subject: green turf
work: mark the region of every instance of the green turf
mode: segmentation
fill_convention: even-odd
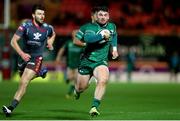
[[[95,118],[91,118],[88,113],[90,109],[91,103],[93,96],[93,91],[95,86],[93,83],[88,90],[82,94],[79,100],[69,100],[65,99],[65,95],[67,86],[62,83],[31,83],[25,96],[20,103],[17,108],[13,113],[12,117],[6,118],[0,111],[0,120],[18,120],[22,119],[39,120],[88,120],[92,119],[99,120],[135,120],[172,120],[176,120],[180,119],[180,84],[135,84],[109,83],[107,89],[104,99],[101,103],[100,110],[101,115]],[[15,92],[18,85],[17,83],[9,82],[0,82],[0,106],[9,104]]]

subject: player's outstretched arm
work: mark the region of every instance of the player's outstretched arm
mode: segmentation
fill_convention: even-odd
[[[62,59],[63,54],[65,51],[65,46],[61,47],[63,48],[60,48],[57,54],[55,62],[57,63],[61,63],[60,62]]]
[[[54,49],[53,45],[56,35],[54,31],[52,35],[52,36],[48,38],[47,43],[47,47],[49,50],[53,50]]]
[[[84,47],[85,45],[86,47],[86,43],[81,41],[75,37],[73,39],[73,43],[76,45]]]
[[[79,30],[75,30],[72,32],[72,36],[73,44],[74,44],[78,46],[82,46],[82,47],[86,46],[86,43],[77,38],[76,35],[78,31]]]
[[[112,43],[111,41],[112,49],[112,59],[116,59],[119,55],[117,49],[117,33],[115,33],[112,37]]]
[[[20,41],[20,36],[19,36],[15,34],[14,34],[11,40],[11,45],[15,50],[21,57],[24,61],[29,61],[31,57],[30,55],[22,51],[22,50],[18,44],[19,39]]]
[[[113,47],[112,50],[112,59],[116,59],[119,55],[117,49],[117,47]]]

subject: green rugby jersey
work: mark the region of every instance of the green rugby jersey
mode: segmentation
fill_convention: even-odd
[[[96,62],[101,61],[108,60],[108,56],[110,45],[117,47],[117,35],[116,28],[115,24],[111,23],[110,22],[103,26],[101,26],[97,23],[96,22],[94,23],[88,23],[80,27],[80,29],[76,34],[76,36],[78,39],[87,43],[87,46],[85,47],[84,56],[88,58],[88,59]],[[109,41],[103,42],[103,38],[101,34],[100,33],[103,29],[107,29],[111,32]]]
[[[80,60],[80,56],[82,53],[83,49],[84,48],[76,45],[75,46],[72,40],[70,40],[65,43],[65,48],[67,51],[67,66],[73,69],[78,67],[78,65]]]

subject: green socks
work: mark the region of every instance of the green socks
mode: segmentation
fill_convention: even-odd
[[[94,107],[98,108],[100,104],[100,100],[99,100],[95,98],[94,97],[92,107]]]
[[[71,95],[73,92],[75,88],[75,86],[74,85],[70,85],[68,92],[68,95]]]

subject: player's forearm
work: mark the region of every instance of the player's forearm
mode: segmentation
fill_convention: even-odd
[[[62,58],[63,52],[64,54],[64,49],[62,50],[58,53],[58,58]]]
[[[54,31],[53,34],[48,40],[47,39],[48,43],[49,43],[53,44],[55,40],[56,35]]]
[[[11,45],[14,49],[20,56],[24,53],[18,44],[18,42],[17,41],[21,38],[16,35],[14,35],[11,41]]]
[[[99,41],[103,39],[104,37],[100,34],[95,35],[97,34],[85,34],[84,38],[85,42],[90,43],[94,43]]]
[[[77,39],[73,39],[73,44],[80,46],[86,46],[86,43],[81,41]]]
[[[60,61],[63,55],[63,54],[65,51],[64,47],[60,49],[57,55],[56,60],[56,61]]]
[[[117,34],[113,35],[111,44],[113,47],[117,47]]]

